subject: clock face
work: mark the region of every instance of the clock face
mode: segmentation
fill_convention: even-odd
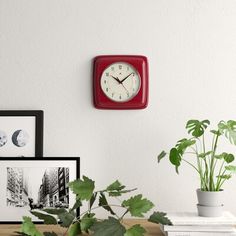
[[[134,97],[136,96],[140,89],[141,85],[141,79],[139,74],[137,70],[131,65],[127,63],[121,62],[117,62],[108,66],[103,72],[101,78],[100,83],[102,90],[107,97],[113,101],[118,102],[125,102],[130,100]]]

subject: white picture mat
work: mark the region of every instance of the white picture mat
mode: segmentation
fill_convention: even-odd
[[[35,217],[26,209],[18,207],[10,207],[6,205],[7,187],[7,167],[18,168],[22,167],[23,168],[44,169],[56,167],[69,167],[69,180],[70,182],[76,179],[76,160],[61,160],[49,161],[45,160],[45,161],[41,160],[23,161],[24,160],[16,161],[8,161],[2,160],[0,163],[0,187],[1,191],[0,192],[0,221],[22,221],[22,216],[27,216],[31,217],[33,221],[41,221]],[[69,190],[69,208],[73,207],[76,199],[74,194]],[[42,179],[42,177],[35,175],[34,179],[31,180],[30,183],[39,181],[35,179]]]
[[[0,130],[5,132],[7,136],[8,141],[7,142],[4,146],[0,147],[0,157],[18,157],[22,156],[27,157],[33,157],[35,156],[36,128],[36,117],[34,116],[0,116]],[[24,146],[22,147],[18,147],[12,143],[12,137],[13,133],[17,130],[23,130],[27,132],[29,136],[29,142]]]

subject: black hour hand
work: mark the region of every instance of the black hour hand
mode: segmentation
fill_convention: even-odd
[[[122,83],[119,79],[111,75],[112,78],[116,80],[119,84]]]

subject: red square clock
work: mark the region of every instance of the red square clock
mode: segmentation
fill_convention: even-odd
[[[101,109],[143,109],[147,107],[148,101],[148,62],[146,56],[134,55],[104,55],[95,57],[94,61],[93,82],[94,104],[96,108]]]

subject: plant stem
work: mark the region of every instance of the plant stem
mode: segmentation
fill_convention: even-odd
[[[128,208],[124,213],[119,219],[119,221],[121,221],[125,215],[129,212]]]
[[[91,211],[87,210],[81,214],[77,217],[75,218],[77,219],[81,218],[81,216],[85,215],[85,214],[97,209],[99,209],[99,208],[108,206],[113,207],[117,207],[122,208],[128,210],[126,207],[120,205],[110,204],[108,205],[103,205],[95,207],[90,209],[90,210]],[[119,220],[119,216],[116,215],[116,216]]]
[[[198,169],[191,163],[188,161],[184,159],[182,159],[182,160],[194,168],[198,173],[199,174],[200,174]]]
[[[215,190],[214,177],[214,168],[213,170],[214,164],[215,154],[217,146],[217,142],[218,142],[219,135],[216,135],[215,142],[213,147],[213,151],[211,156],[210,169],[210,174],[209,189],[210,191],[214,191]]]

